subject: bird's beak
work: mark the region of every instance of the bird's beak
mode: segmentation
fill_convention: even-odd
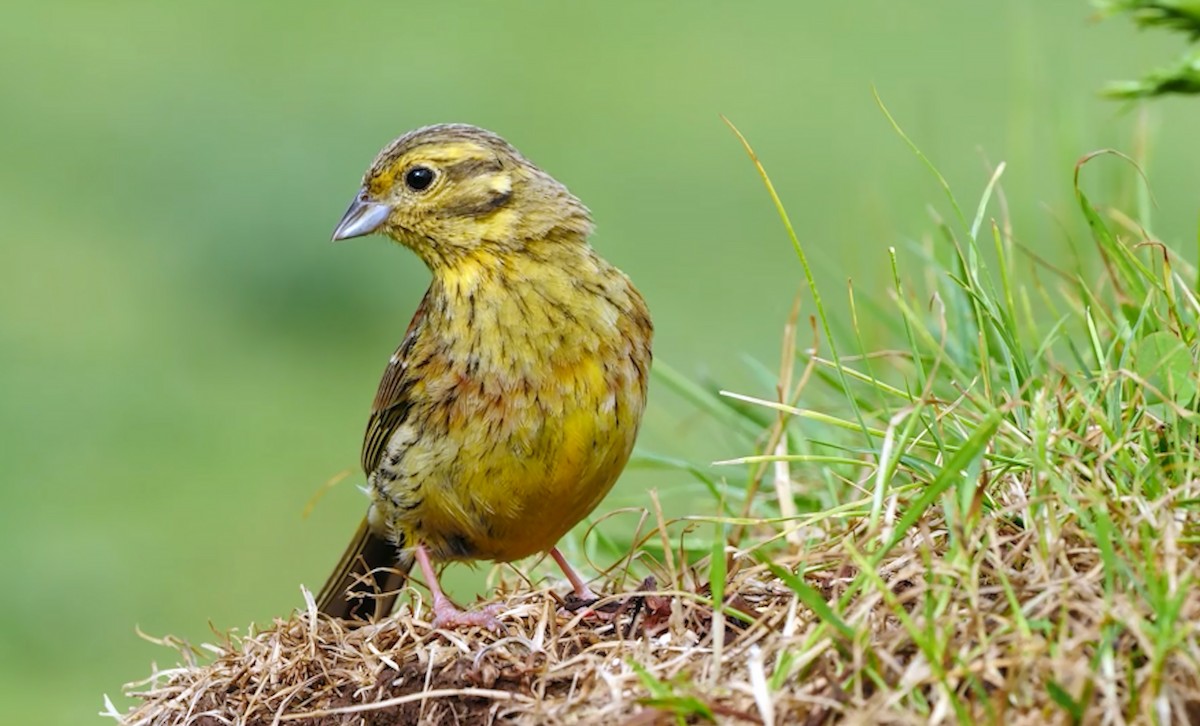
[[[332,241],[339,241],[370,234],[376,231],[387,219],[392,209],[388,204],[367,201],[365,190],[360,190],[335,228],[332,235]]]

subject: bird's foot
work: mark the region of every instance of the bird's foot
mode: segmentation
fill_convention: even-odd
[[[596,594],[585,584],[580,588],[574,591],[573,595],[575,600],[581,601],[589,604],[599,600],[599,596]]]
[[[585,587],[582,592],[573,592],[566,595],[559,610],[560,616],[569,617],[579,616],[584,619],[593,619],[606,622],[614,618],[621,603],[611,601],[597,607],[600,597],[588,588]]]
[[[496,604],[487,605],[478,610],[470,611],[461,610],[447,599],[436,602],[433,607],[434,614],[432,625],[434,629],[458,630],[473,627],[481,627],[498,633],[501,629],[497,616],[501,611],[501,607]]]
[[[599,600],[599,596],[586,587],[582,592],[571,592],[566,594],[562,600],[562,609],[572,612],[587,609]]]

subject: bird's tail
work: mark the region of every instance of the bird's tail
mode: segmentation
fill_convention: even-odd
[[[400,558],[396,546],[388,538],[375,534],[365,516],[353,539],[317,597],[317,605],[320,612],[340,619],[370,621],[386,617],[391,611],[412,565],[412,557]]]

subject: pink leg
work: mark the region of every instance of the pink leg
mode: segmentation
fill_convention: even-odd
[[[599,599],[588,586],[573,569],[557,547],[551,549],[550,554],[563,572],[573,587],[576,597],[586,602],[590,602]]]
[[[500,626],[495,616],[494,605],[479,611],[469,612],[463,611],[456,607],[443,592],[438,582],[436,574],[425,549],[421,544],[415,548],[415,556],[432,596],[434,617],[432,625],[436,629],[446,628],[455,629],[470,627],[482,627],[499,632]]]

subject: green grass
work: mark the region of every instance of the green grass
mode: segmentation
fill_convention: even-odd
[[[927,719],[994,722],[1012,714],[1082,723],[1108,719],[1151,723],[1186,722],[1200,703],[1200,650],[1195,623],[1200,603],[1194,580],[1200,564],[1200,425],[1196,339],[1200,314],[1195,271],[1136,214],[1100,204],[1087,193],[1089,171],[1108,156],[1125,165],[1130,178],[1145,184],[1136,160],[1108,150],[1085,155],[1075,167],[1077,211],[1091,235],[1076,248],[1077,259],[1101,262],[1062,271],[1021,250],[1018,230],[996,202],[1003,187],[1002,164],[994,170],[970,219],[944,179],[884,108],[888,119],[945,191],[949,217],[934,214],[934,230],[911,255],[889,254],[894,277],[891,321],[909,343],[903,351],[871,351],[858,328],[833,334],[803,247],[763,166],[741,134],[798,256],[823,338],[818,347],[786,345],[805,374],[798,385],[784,372],[771,398],[702,390],[667,372],[660,381],[684,393],[731,431],[757,430],[753,454],[722,464],[747,466],[752,473],[741,493],[722,492],[745,507],[728,543],[734,569],[760,562],[793,593],[812,626],[803,642],[775,647],[776,664],[790,674],[772,678],[775,706],[790,722],[813,713],[810,671],[789,668],[791,648],[828,641],[840,666],[825,688],[847,696],[835,710],[902,722]],[[765,465],[777,466],[775,491],[758,487]],[[816,586],[837,566],[837,596]],[[820,411],[799,403],[821,401]],[[806,536],[787,537],[795,526]]]

